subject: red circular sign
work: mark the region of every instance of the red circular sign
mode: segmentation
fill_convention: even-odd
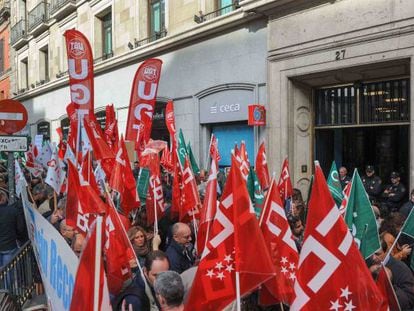
[[[26,126],[28,119],[28,114],[26,109],[19,101],[8,99],[0,100],[0,133],[13,134],[21,130]]]

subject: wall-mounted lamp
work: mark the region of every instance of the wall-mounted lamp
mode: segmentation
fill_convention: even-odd
[[[134,49],[134,45],[130,42],[128,42],[128,47],[130,50]]]

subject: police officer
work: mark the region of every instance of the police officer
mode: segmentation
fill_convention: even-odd
[[[405,186],[400,182],[400,176],[398,172],[392,172],[390,176],[391,180],[391,184],[387,186],[382,194],[382,198],[387,207],[389,212],[399,211],[398,210],[401,206],[405,198],[406,190]]]
[[[381,178],[375,175],[375,171],[373,166],[371,165],[367,165],[365,169],[365,174],[362,178],[362,182],[371,202],[376,201],[379,197],[381,193],[382,189],[382,183]]]

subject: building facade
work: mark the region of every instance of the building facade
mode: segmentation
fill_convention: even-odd
[[[8,44],[10,35],[10,19],[9,21],[10,13],[10,1],[2,0],[0,3],[0,100],[3,99],[10,98],[10,86],[11,82],[10,80],[11,76],[10,55],[13,55],[10,50],[10,45]]]
[[[132,79],[140,63],[150,57],[160,58],[163,62],[155,115],[153,138],[165,138],[167,134],[163,123],[165,102],[170,99],[174,100],[177,127],[182,129],[201,165],[205,166],[210,134],[216,133],[223,154],[228,154],[235,142],[246,141],[251,162],[262,139],[266,139],[270,169],[278,173],[284,158],[289,157],[292,177],[295,185],[306,193],[313,168],[313,161],[318,159],[326,172],[333,160],[351,170],[357,168],[362,172],[365,164],[373,164],[386,184],[391,170],[399,170],[407,184],[414,180],[411,97],[414,44],[414,3],[409,0],[311,0],[246,0],[242,1],[218,0],[93,0],[53,0],[49,3],[37,0],[13,0],[12,5],[12,28],[11,45],[14,52],[15,82],[12,87],[14,97],[22,102],[29,111],[32,136],[46,130],[48,123],[51,140],[57,140],[56,127],[68,127],[65,108],[70,99],[68,85],[66,54],[63,35],[67,29],[75,28],[83,32],[90,40],[95,57],[95,111],[102,120],[105,104],[115,104],[121,132],[125,130]],[[247,106],[254,103],[264,104],[267,110],[267,126],[253,129],[247,126]],[[225,166],[229,164],[228,156],[220,164]]]

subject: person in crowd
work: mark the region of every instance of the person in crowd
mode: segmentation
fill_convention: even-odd
[[[66,212],[66,197],[60,199],[57,205],[57,207],[48,218],[49,222],[57,229],[55,230],[60,230],[60,225],[61,221],[65,218]]]
[[[190,227],[186,224],[178,222],[172,226],[172,239],[166,251],[166,253],[169,259],[170,263],[171,270],[181,273],[191,267],[195,263],[195,258],[193,252],[193,246],[191,242],[192,238],[192,233]]]
[[[343,166],[339,168],[339,173],[340,181],[342,188],[343,190],[347,184],[351,181],[351,178],[347,175],[348,173],[347,168],[344,166]]]
[[[400,213],[406,218],[407,218],[411,211],[414,205],[414,189],[413,189],[410,194],[410,198],[409,198],[408,202],[404,203],[399,210]]]
[[[303,202],[298,200],[293,200],[291,204],[291,215],[297,217],[303,222],[304,222],[305,218],[305,206]]]
[[[401,262],[391,256],[385,265],[389,269],[390,273],[388,273],[389,278],[394,289],[397,299],[402,310],[412,310],[414,307],[414,278],[413,274],[406,264]],[[381,248],[372,256],[372,260],[373,264],[369,267],[374,276],[378,274],[381,267],[381,264],[385,259],[388,248],[386,241],[381,241]]]
[[[297,188],[293,188],[292,201],[301,202],[299,203],[304,204],[303,196],[302,195],[301,190]]]
[[[74,228],[68,225],[67,226],[66,219],[64,219],[60,222],[59,227],[59,231],[69,245],[71,245],[73,239],[75,234],[75,232]]]
[[[387,244],[387,249],[391,247],[394,243],[396,238],[404,223],[405,218],[398,212],[394,212],[387,216],[382,223],[380,229],[379,227],[379,232],[382,240]],[[398,260],[405,260],[410,254],[412,250],[409,244],[399,245],[398,241],[391,252],[392,257]]]
[[[48,191],[45,184],[38,184],[33,188],[32,192],[33,198],[37,207],[38,211],[46,218],[52,213],[52,211],[50,207],[48,195]]]
[[[406,193],[406,189],[404,185],[400,181],[400,176],[398,172],[392,172],[390,176],[391,184],[385,187],[385,189],[382,194],[382,198],[386,208],[387,208],[388,212],[393,212],[398,211],[402,204]]]
[[[72,248],[77,257],[80,257],[83,247],[85,241],[85,237],[81,234],[79,233],[75,233],[73,236],[71,244],[71,248]]]
[[[132,226],[128,231],[128,237],[132,245],[141,267],[145,265],[145,258],[150,251],[158,250],[161,242],[160,236],[158,234],[154,236],[152,240],[148,240],[147,234],[143,228],[138,226]]]
[[[180,311],[184,310],[183,298],[184,296],[184,286],[182,280],[180,276],[177,272],[173,271],[167,271],[159,274],[156,278],[154,285],[154,290],[161,307],[161,311]]]
[[[292,232],[293,238],[297,247],[298,251],[300,252],[303,243],[304,233],[304,227],[302,221],[299,217],[291,215],[288,216],[288,221]]]
[[[0,267],[4,266],[11,260],[18,249],[17,241],[19,237],[25,235],[25,225],[23,211],[14,205],[8,205],[8,196],[6,192],[0,189],[0,228],[1,226],[0,235]]]
[[[370,165],[367,165],[365,169],[365,174],[362,178],[362,182],[371,202],[378,200],[379,197],[381,193],[382,187],[382,183],[381,178],[375,175],[375,171],[374,166]]]
[[[132,170],[134,178],[136,179],[134,180],[137,180],[139,175],[139,170],[140,170],[139,166],[139,162],[137,161],[135,161],[134,164],[133,170]]]

